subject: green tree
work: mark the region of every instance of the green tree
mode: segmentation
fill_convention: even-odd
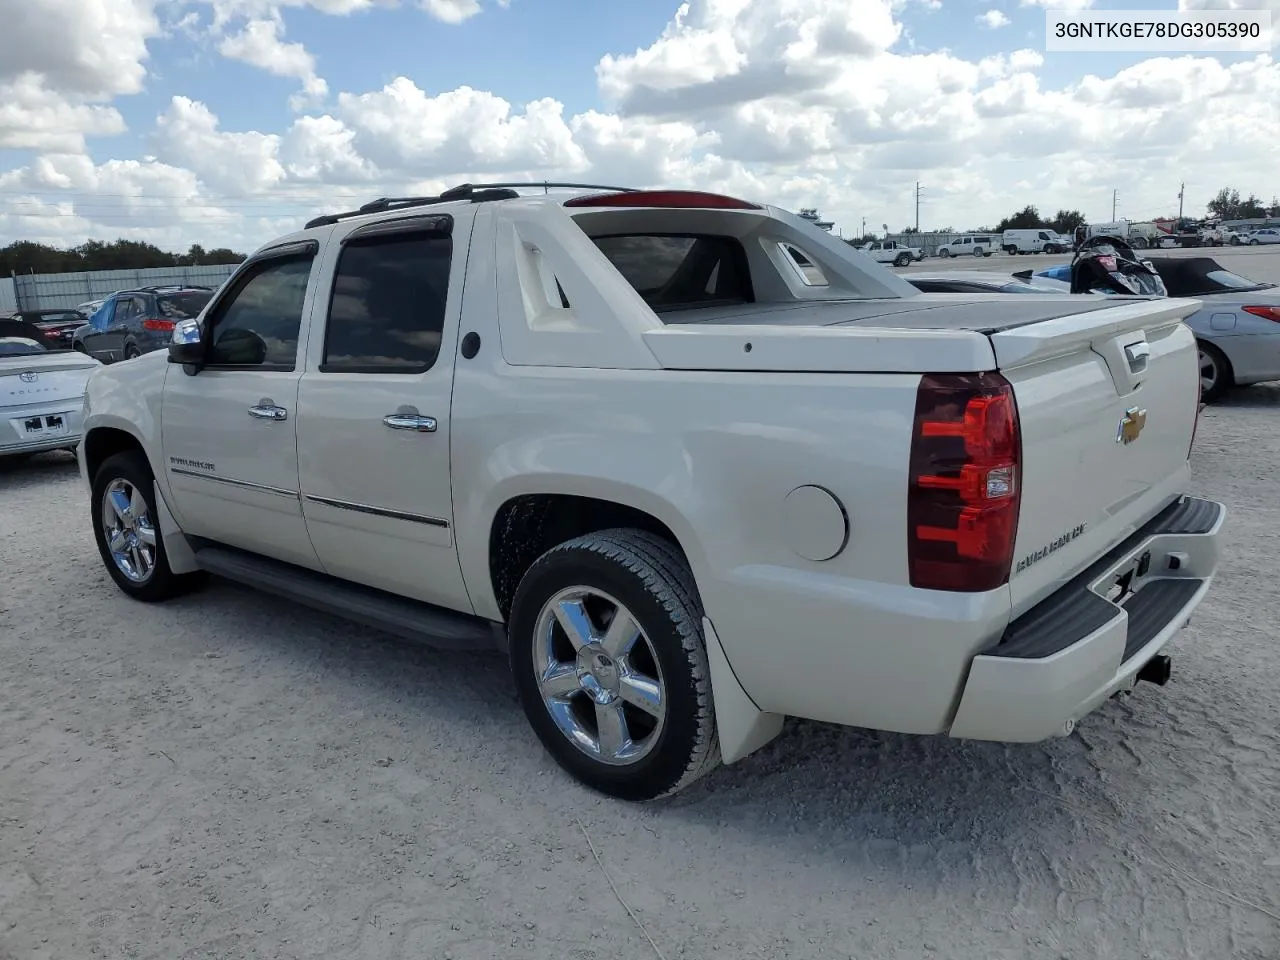
[[[1002,220],[997,224],[995,233],[1011,229],[1036,229],[1050,226],[1043,219],[1035,205],[1028,205],[1020,211]]]
[[[1057,233],[1071,236],[1078,227],[1087,225],[1087,220],[1083,213],[1077,210],[1068,210],[1060,209],[1049,224]]]
[[[110,242],[91,240],[66,250],[24,241],[18,241],[0,249],[0,276],[35,273],[40,274],[121,269],[143,269],[157,267],[214,264],[234,264],[244,261],[245,255],[226,248],[218,248],[207,252],[198,244],[193,244],[186,254],[179,255],[163,251],[151,244],[131,240],[120,239]]]
[[[1207,205],[1207,209],[1212,216],[1218,219],[1227,220],[1261,218],[1267,216],[1267,208],[1259,198],[1251,193],[1247,198],[1242,199],[1239,190],[1229,187],[1223,187]]]

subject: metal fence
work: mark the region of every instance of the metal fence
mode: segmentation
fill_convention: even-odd
[[[15,287],[13,279],[0,277],[0,314],[16,310],[17,308],[17,303]]]
[[[118,290],[156,285],[187,284],[217,287],[236,269],[236,265],[210,265],[206,266],[170,267],[130,270],[117,270],[51,274],[19,275],[12,279],[16,304],[19,309],[59,309],[72,308],[87,301],[104,298]],[[0,280],[0,308],[4,305],[4,282]]]

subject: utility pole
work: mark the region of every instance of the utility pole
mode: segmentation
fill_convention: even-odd
[[[1185,193],[1185,183],[1180,184],[1180,191],[1178,195],[1179,201],[1179,221],[1183,220],[1184,197]]]
[[[915,193],[915,228],[917,235],[919,232],[919,213],[921,194],[921,189],[920,182],[916,180]]]
[[[1115,222],[1116,218],[1118,199],[1118,190],[1113,190],[1113,204],[1111,221]]]
[[[866,218],[865,216],[861,218],[861,231],[859,237],[861,238],[866,236]]]

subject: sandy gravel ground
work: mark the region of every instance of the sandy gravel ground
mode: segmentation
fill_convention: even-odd
[[[60,453],[0,470],[0,959],[249,958],[364,960],[518,957],[578,960],[613,958],[1036,958],[1098,960],[1280,958],[1280,537],[1280,387],[1258,387],[1205,411],[1197,447],[1195,492],[1223,499],[1232,511],[1221,578],[1190,627],[1173,642],[1174,681],[1109,704],[1067,739],[1016,747],[875,734],[794,721],[775,743],[666,804],[638,807],[606,801],[576,786],[539,750],[497,657],[441,655],[223,583],[170,605],[146,607],[123,598],[100,569],[87,524],[86,499],[71,459]],[[653,942],[621,906],[610,879]]]

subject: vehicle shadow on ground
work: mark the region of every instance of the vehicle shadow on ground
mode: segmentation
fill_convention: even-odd
[[[1280,407],[1280,384],[1265,383],[1244,387],[1234,387],[1210,407],[1206,408],[1206,413],[1214,407],[1246,409],[1251,408],[1265,408]]]
[[[79,470],[75,455],[67,451],[59,450],[29,456],[19,455],[0,457],[0,493],[41,485],[68,475],[75,476]]]
[[[856,842],[864,854],[882,840],[884,856],[906,858],[926,871],[939,851],[1003,851],[1057,825],[1066,831],[1084,803],[1100,818],[1114,818],[1116,809],[1088,783],[1098,780],[1099,765],[1126,771],[1133,758],[1114,743],[1094,757],[1090,734],[1043,744],[1007,745],[889,734],[792,719],[778,739],[737,764],[720,768],[677,796],[646,805],[617,804],[577,784],[555,766],[527,725],[502,653],[450,653],[339,620],[215,579],[195,595],[176,601],[194,621],[243,619],[247,630],[223,641],[242,646],[246,656],[305,660],[368,699],[430,729],[447,728],[457,750],[478,757],[505,751],[502,778],[528,801],[576,810],[608,810],[637,826],[742,832],[746,843],[793,843],[810,855],[820,839],[837,860],[849,855],[843,844]],[[483,724],[476,723],[476,710],[484,710]],[[1117,703],[1104,710],[1127,710]]]

